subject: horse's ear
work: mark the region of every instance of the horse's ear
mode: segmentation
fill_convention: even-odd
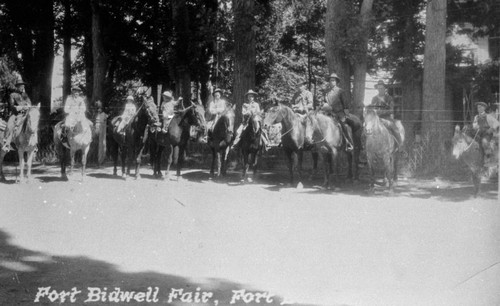
[[[39,102],[36,107],[39,109],[40,109],[41,105],[41,103]]]
[[[457,132],[455,133],[460,132],[460,128],[459,125],[456,125],[455,128],[455,132]]]

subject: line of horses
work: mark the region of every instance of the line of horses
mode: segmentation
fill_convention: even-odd
[[[256,175],[258,159],[263,147],[261,136],[262,130],[278,123],[282,125],[281,146],[285,154],[289,171],[289,184],[301,186],[303,153],[307,151],[311,152],[313,161],[313,171],[317,170],[318,158],[322,161],[322,167],[324,171],[324,186],[328,188],[337,184],[340,170],[340,155],[346,154],[348,163],[348,180],[359,180],[359,158],[363,143],[367,156],[367,162],[370,174],[370,189],[374,189],[374,168],[383,168],[389,191],[393,192],[393,183],[397,178],[397,153],[400,146],[382,123],[375,110],[369,108],[364,111],[364,124],[358,117],[351,115],[348,118],[354,144],[354,151],[346,152],[344,139],[340,125],[335,119],[316,111],[301,116],[284,104],[278,104],[269,108],[264,115],[256,114],[249,119],[248,124],[241,136],[240,151],[243,165],[242,182],[248,179],[248,171],[251,166]],[[211,131],[207,131],[204,106],[195,103],[175,114],[166,133],[159,128],[161,124],[157,106],[152,101],[143,96],[139,103],[137,112],[125,129],[125,133],[118,133],[115,125],[108,123],[108,148],[114,162],[113,174],[117,175],[118,161],[121,157],[121,173],[126,180],[131,174],[131,169],[135,168],[135,178],[140,178],[140,165],[144,150],[148,145],[153,167],[153,175],[159,179],[164,178],[161,169],[161,157],[164,151],[168,154],[165,176],[169,176],[170,167],[174,156],[178,156],[176,175],[180,177],[184,159],[184,153],[190,139],[198,141],[208,132],[208,145],[212,151],[211,176],[216,179],[227,174],[227,157],[233,141],[235,116],[234,109],[229,105],[221,115]],[[77,151],[82,151],[82,181],[85,176],[86,160],[92,138],[92,124],[89,119],[78,123],[68,134],[68,144],[61,142],[62,121],[54,125],[54,140],[61,166],[61,177],[67,180],[66,167],[66,155],[70,155],[70,172],[74,166],[74,158]],[[27,179],[31,177],[31,166],[38,139],[37,131],[39,116],[39,106],[34,106],[29,108],[23,122],[16,131],[12,142],[18,150],[22,181],[24,176],[24,153],[27,152]],[[471,154],[471,149],[478,146],[471,137],[467,137],[458,129],[453,140],[455,157],[464,154],[466,163],[471,167],[476,196],[479,191],[479,170],[482,159],[474,150]],[[2,164],[5,152],[0,149],[0,180],[5,180],[2,170]],[[401,135],[404,140],[404,128],[400,125]]]

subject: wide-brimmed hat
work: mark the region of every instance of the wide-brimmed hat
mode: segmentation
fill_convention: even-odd
[[[337,81],[338,82],[340,83],[340,79],[336,73],[332,73],[328,76],[328,80],[332,79],[330,78],[335,78]]]
[[[257,92],[256,92],[251,89],[245,94],[245,98],[246,97],[249,95],[254,95],[254,96],[258,95]]]
[[[130,96],[127,96],[126,100],[130,100],[134,101],[134,97],[132,95],[128,95]]]
[[[98,100],[95,102],[96,108],[102,108],[103,106],[101,101],[99,100]]]
[[[488,106],[485,102],[479,101],[481,102],[477,102],[475,103],[476,107],[480,105],[486,108],[488,108]]]
[[[378,84],[375,84],[374,88],[377,89],[378,89],[378,88],[383,86],[385,88],[387,87],[383,80],[380,80],[376,83]]]
[[[22,77],[19,76],[16,81],[15,86],[23,85],[28,84],[24,82],[22,78]]]
[[[214,94],[217,92],[221,93],[221,96],[223,94],[223,90],[219,88],[216,88],[213,93]]]
[[[165,91],[161,94],[164,96],[168,98],[169,98],[173,99],[173,95],[171,91],[169,90]]]
[[[80,86],[74,85],[71,87],[71,91],[77,91],[81,92],[82,90]]]

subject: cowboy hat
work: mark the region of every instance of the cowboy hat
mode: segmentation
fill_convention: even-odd
[[[484,108],[488,108],[488,106],[485,102],[479,101],[481,102],[477,102],[475,103],[476,107],[479,106],[483,106]]]
[[[219,88],[218,88],[214,90],[213,94],[215,94],[217,92],[221,93],[222,94],[223,94],[223,90]]]
[[[80,86],[74,85],[71,87],[71,91],[77,91],[81,92],[82,90]]]
[[[130,100],[134,101],[134,97],[132,95],[128,95],[130,96],[127,96],[126,100]]]
[[[340,79],[336,73],[332,73],[328,76],[328,80],[331,80],[329,79],[334,78],[338,80],[336,81],[340,83]]]
[[[249,95],[257,95],[256,91],[255,93],[251,88],[245,95],[245,97]]]
[[[162,95],[168,98],[174,99],[173,98],[173,96],[171,91],[169,90],[165,91],[164,91]]]
[[[377,89],[381,86],[384,86],[382,87],[386,88],[386,85],[383,80],[380,80],[376,83],[378,84],[375,84],[374,88]]]
[[[15,86],[23,85],[28,84],[24,82],[22,78],[22,77],[19,76],[16,81]]]

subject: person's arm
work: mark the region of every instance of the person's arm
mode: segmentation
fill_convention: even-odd
[[[249,109],[249,105],[246,103],[245,102],[242,106],[242,115],[244,116],[249,114],[250,113]]]
[[[313,109],[314,108],[313,101],[313,95],[312,93],[308,91],[307,94],[305,109],[306,111],[307,112]]]
[[[478,115],[477,114],[474,118],[472,126],[474,130],[475,128],[475,130],[479,129],[478,119]]]
[[[214,100],[213,100],[209,102],[209,105],[208,110],[211,115],[215,115],[217,112],[217,110]]]
[[[489,114],[487,116],[487,121],[489,126],[493,133],[496,130],[498,130],[500,125],[499,122],[493,115]]]

